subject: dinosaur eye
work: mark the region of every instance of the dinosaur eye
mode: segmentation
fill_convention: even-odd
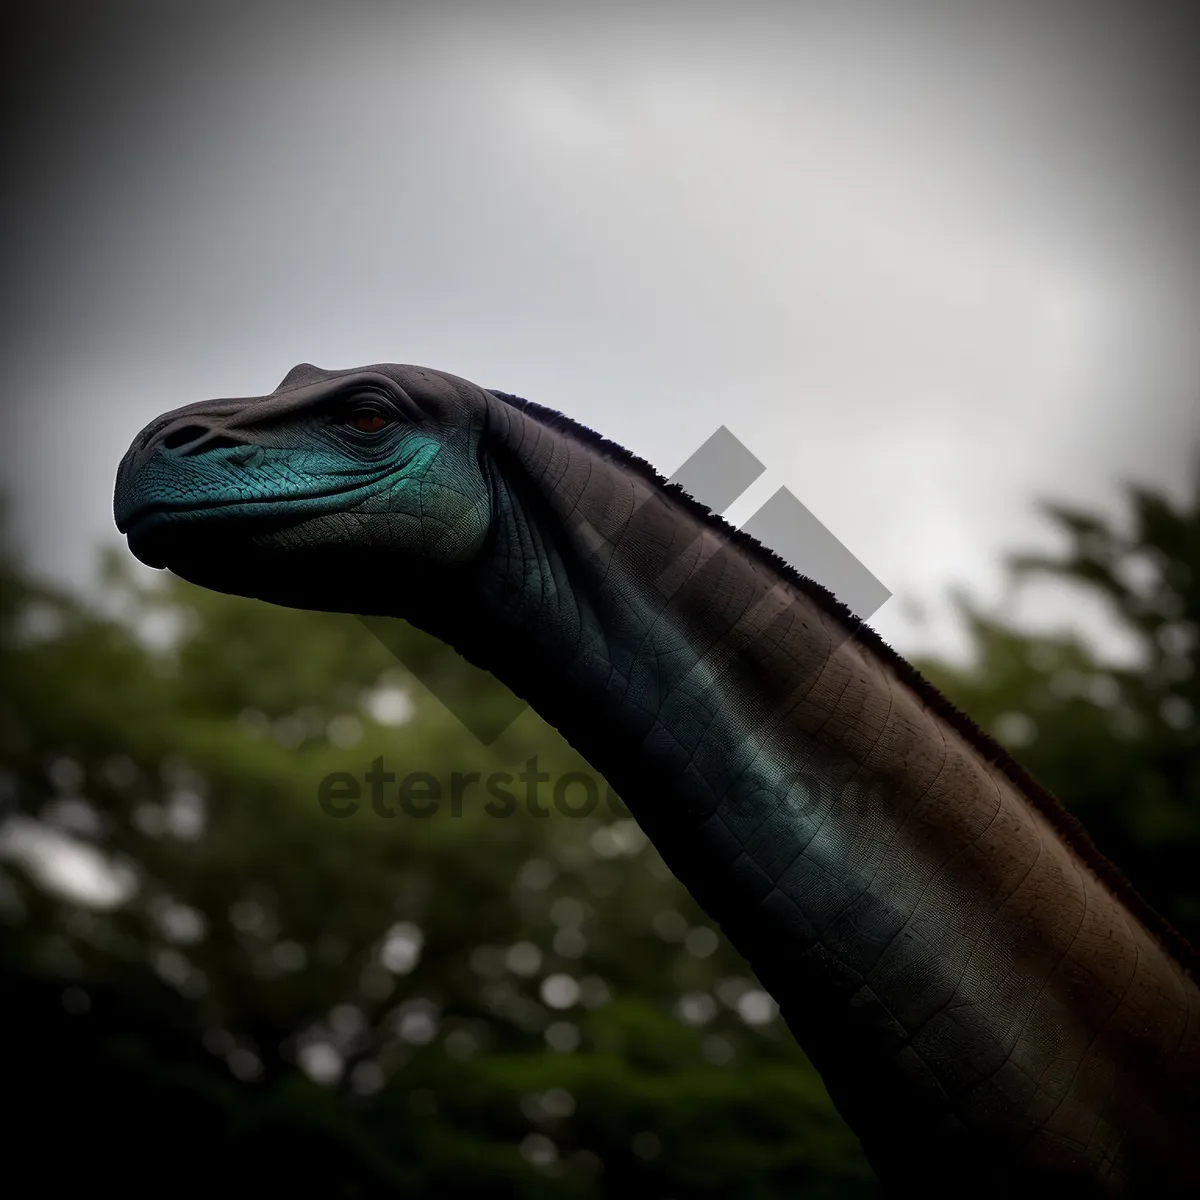
[[[361,411],[352,415],[349,423],[356,429],[362,432],[373,433],[381,429],[389,423],[386,417],[381,413],[369,411]]]
[[[360,403],[350,405],[344,412],[343,422],[359,432],[368,433],[376,433],[394,422],[394,416],[377,403]]]

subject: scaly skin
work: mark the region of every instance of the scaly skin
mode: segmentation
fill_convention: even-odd
[[[558,415],[439,372],[405,365],[326,373],[305,364],[266,397],[205,402],[160,417],[136,438],[117,475],[116,517],[136,556],[209,588],[296,607],[405,617],[498,676],[556,727],[616,788],[673,870],[751,963],[818,1070],[884,1183],[901,1195],[1098,1196],[1200,1194],[1200,997],[1183,940],[1146,906],[1042,788],[829,595],[701,509],[631,456]]]

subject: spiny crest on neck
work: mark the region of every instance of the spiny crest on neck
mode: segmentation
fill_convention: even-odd
[[[770,548],[731,524],[665,477],[646,460],[559,411],[502,391],[488,389],[489,394],[521,411],[547,429],[563,435],[628,469],[674,497],[683,508],[746,554],[747,558],[775,573],[840,622],[855,639],[893,672],[935,714],[956,730],[983,759],[998,768],[1047,820],[1085,865],[1141,921],[1190,976],[1200,978],[1200,958],[1195,947],[1142,897],[1121,871],[1097,849],[1084,827],[1066,810],[1058,799],[1015,760],[1009,751],[958,708],[901,655],[825,587],[800,572]]]

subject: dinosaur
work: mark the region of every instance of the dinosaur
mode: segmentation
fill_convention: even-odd
[[[553,410],[433,369],[388,364],[330,372],[301,363],[267,396],[203,401],[161,415],[134,439],[117,472],[114,516],[135,557],[207,588],[298,608],[404,618],[499,678],[540,713],[611,783],[671,869],[749,962],[818,1072],[886,1190],[902,1196],[1103,1196],[1200,1194],[1200,1005],[1195,952],[1093,845],[1082,827],[1005,751],[824,588],[724,521],[625,449]]]

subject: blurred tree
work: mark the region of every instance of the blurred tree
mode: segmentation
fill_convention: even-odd
[[[354,618],[296,612],[202,591],[166,576],[152,582],[122,554],[107,558],[101,586],[88,602],[36,586],[10,565],[0,594],[0,921],[0,970],[10,1033],[7,1085],[18,1119],[7,1147],[8,1171],[33,1171],[47,1189],[116,1182],[130,1195],[269,1185],[337,1196],[470,1195],[571,1198],[607,1195],[868,1197],[877,1191],[856,1144],[748,970],[669,875],[628,814],[604,800],[582,817],[555,810],[552,782],[588,768],[529,711],[484,748]],[[1050,511],[1071,542],[1065,558],[1015,561],[1018,577],[1037,571],[1104,593],[1144,646],[1137,669],[1101,664],[1076,638],[1026,635],[962,602],[977,651],[967,667],[921,663],[931,680],[999,737],[1083,819],[1102,847],[1173,921],[1194,935],[1200,922],[1200,892],[1193,872],[1200,824],[1195,732],[1197,627],[1200,616],[1200,493],[1190,509],[1135,489],[1128,533],[1061,507]],[[433,816],[405,813],[389,780],[377,812],[366,776],[374,767],[399,777],[425,771],[444,792]],[[343,818],[322,810],[320,785],[336,771],[355,777],[359,808]],[[453,774],[509,775],[510,814],[477,782],[452,801]],[[536,757],[543,815],[530,811],[521,774]],[[454,673],[458,659],[448,650],[421,670]]]
[[[199,590],[167,576],[152,583],[122,555],[111,555],[92,603],[53,593],[8,570],[0,609],[1,747],[0,912],[7,924],[0,960],[10,1028],[20,1031],[7,1080],[22,1117],[8,1157],[52,1189],[111,1180],[135,1194],[269,1184],[346,1195],[595,1196],[634,1186],[676,1195],[874,1195],[874,1182],[816,1075],[776,1019],[775,1008],[583,762],[530,711],[487,749],[412,680],[364,625],[349,617],[290,611]],[[390,780],[377,813],[365,776],[375,768],[399,777],[426,771],[444,792],[434,815],[406,815]],[[575,818],[557,809],[552,784],[573,770],[596,782],[596,811]],[[339,771],[359,781],[359,809],[343,818],[322,811],[321,782]],[[512,811],[477,785],[453,803],[454,773],[507,774]],[[522,775],[534,759],[542,780],[531,812]],[[580,781],[565,803],[587,801]]]
[[[1200,766],[1197,714],[1200,704],[1200,470],[1192,500],[1176,507],[1167,497],[1139,487],[1129,488],[1129,517],[1124,531],[1096,516],[1059,505],[1043,506],[1069,543],[1061,556],[1018,554],[1009,560],[1015,582],[1047,576],[1074,590],[1100,595],[1136,647],[1137,661],[1130,667],[1102,661],[1074,635],[1031,636],[984,614],[962,596],[957,600],[970,628],[975,658],[964,668],[929,661],[917,664],[925,675],[1000,741],[1083,822],[1099,848],[1125,872],[1140,892],[1194,944],[1200,942]]]

